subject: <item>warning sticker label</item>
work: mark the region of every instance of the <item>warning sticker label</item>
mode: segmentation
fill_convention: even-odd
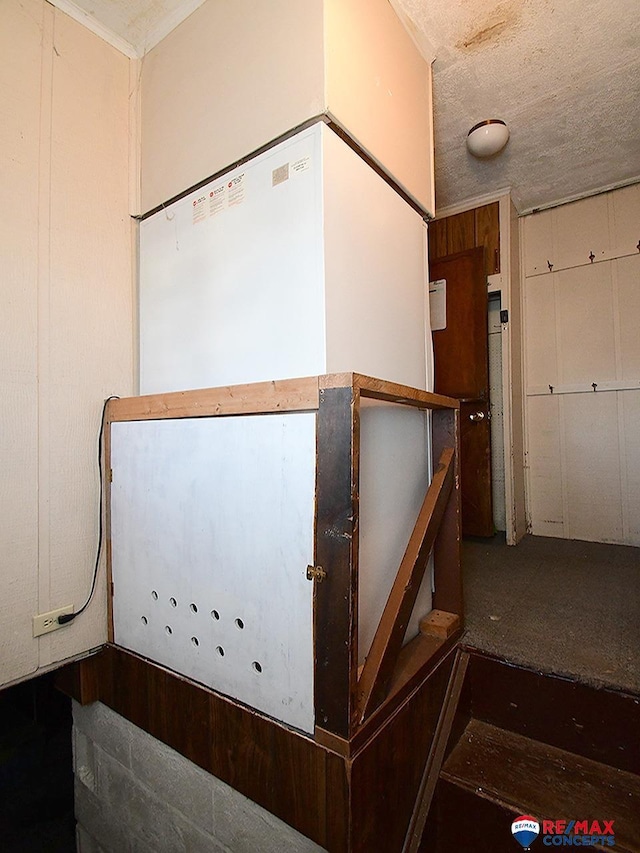
[[[310,170],[312,161],[310,156],[306,156],[295,161],[291,165],[291,170],[292,176],[299,175]]]
[[[227,206],[227,186],[225,182],[209,191],[209,216],[215,216],[224,210]]]
[[[227,184],[228,196],[228,206],[230,207],[240,205],[245,199],[245,192],[246,188],[245,183],[245,174],[243,173],[231,179]]]
[[[206,209],[207,196],[203,194],[192,201],[192,218],[193,224],[197,224],[207,219],[207,207]]]

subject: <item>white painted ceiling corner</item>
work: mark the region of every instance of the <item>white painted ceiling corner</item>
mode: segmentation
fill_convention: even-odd
[[[55,7],[64,12],[130,58],[137,59],[141,58],[207,0],[76,0],[49,0]]]

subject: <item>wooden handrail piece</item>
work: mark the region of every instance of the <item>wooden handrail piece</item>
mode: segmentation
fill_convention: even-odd
[[[358,720],[360,724],[383,701],[401,649],[406,630],[449,497],[452,490],[454,478],[454,448],[446,447],[443,451],[423,503],[377,629],[358,683]]]

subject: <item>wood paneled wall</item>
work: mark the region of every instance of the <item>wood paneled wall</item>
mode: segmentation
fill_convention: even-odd
[[[432,262],[445,256],[473,248],[485,247],[485,275],[492,275],[500,272],[500,240],[499,201],[470,210],[432,221],[429,225],[429,261]]]

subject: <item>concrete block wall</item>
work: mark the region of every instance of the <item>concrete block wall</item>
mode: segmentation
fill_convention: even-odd
[[[84,706],[73,702],[73,735],[78,853],[285,853],[320,853],[321,848],[261,807],[100,703]]]

